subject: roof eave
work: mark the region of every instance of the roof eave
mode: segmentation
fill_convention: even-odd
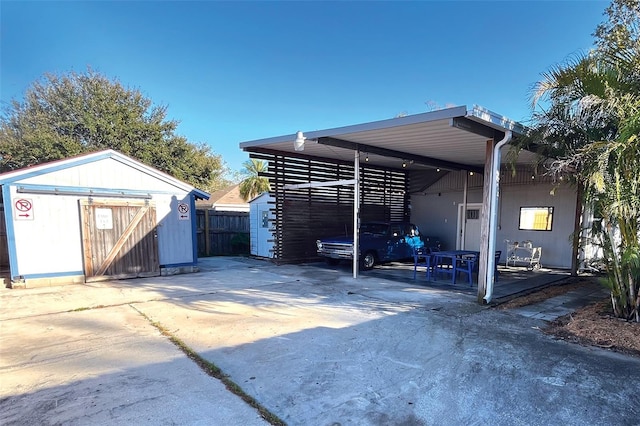
[[[353,125],[339,127],[315,131],[304,132],[306,139],[315,139],[323,137],[329,137],[360,132],[386,129],[420,123],[425,123],[433,121],[449,119],[456,117],[463,117],[467,114],[467,110],[466,106],[460,106],[418,114]],[[268,146],[268,145],[292,141],[296,139],[296,133],[268,138],[242,142],[240,144],[240,148],[244,150],[254,147]]]
[[[517,122],[478,105],[474,105],[471,109],[466,112],[466,117],[474,121],[503,132],[510,129],[514,134],[522,135],[527,131],[525,126]]]

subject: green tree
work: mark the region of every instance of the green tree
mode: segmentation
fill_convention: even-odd
[[[62,75],[47,74],[33,84],[26,90],[23,100],[14,100],[5,108],[0,116],[0,173],[28,166],[90,152],[106,149],[113,149],[130,156],[201,189],[212,189],[222,179],[225,168],[221,158],[213,153],[208,145],[190,143],[184,137],[176,135],[177,121],[166,119],[167,106],[156,106],[138,90],[125,87],[90,69],[83,73],[72,72]]]
[[[640,322],[640,244],[638,232],[640,225],[640,66],[640,11],[637,0],[616,0],[605,10],[609,20],[599,25],[595,31],[596,49],[588,54],[579,56],[562,65],[551,68],[535,86],[532,98],[534,128],[524,144],[530,141],[543,142],[541,153],[555,158],[550,167],[552,173],[560,173],[570,176],[583,194],[584,202],[592,205],[602,219],[592,230],[597,242],[601,241],[607,267],[606,282],[611,291],[612,306],[617,316]]]
[[[267,171],[267,163],[256,159],[250,159],[243,163],[244,168],[243,172],[244,178],[240,184],[239,190],[242,197],[245,201],[247,201],[264,192],[270,189],[268,178],[259,175]]]

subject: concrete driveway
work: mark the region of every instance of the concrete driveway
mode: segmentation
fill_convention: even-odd
[[[266,424],[257,411],[201,370],[151,324],[155,322],[219,368],[256,401],[289,425],[441,425],[455,424],[530,425],[637,425],[640,417],[640,359],[557,341],[539,332],[545,322],[509,312],[483,308],[475,303],[475,295],[451,293],[365,275],[354,282],[348,272],[311,265],[278,266],[248,258],[202,258],[202,272],[195,274],[46,289],[0,291],[0,336],[0,424]]]

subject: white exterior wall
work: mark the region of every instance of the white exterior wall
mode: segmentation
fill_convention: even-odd
[[[177,188],[155,177],[112,158],[107,158],[93,162],[79,165],[68,168],[54,171],[21,180],[20,183],[38,185],[54,185],[89,188],[130,189],[149,191],[164,191],[175,192]]]
[[[268,202],[273,199],[269,195],[265,193],[256,198],[250,202],[250,253],[255,256],[273,258],[273,241],[272,243],[273,236],[270,230],[270,224],[267,228],[263,227],[263,212],[267,212],[270,220],[274,218],[273,214],[270,210],[271,206]]]
[[[503,250],[502,260],[504,261],[506,253],[505,238],[514,241],[531,240],[534,246],[542,246],[541,264],[548,267],[571,268],[571,243],[570,236],[573,231],[574,223],[576,196],[574,189],[566,185],[557,188],[554,195],[549,194],[554,186],[550,183],[532,183],[528,185],[500,185],[500,195],[496,244],[496,250]],[[418,225],[422,234],[439,237],[444,249],[456,249],[458,208],[463,199],[463,192],[457,190],[444,192],[427,192],[420,194],[411,194],[411,221]],[[554,206],[552,231],[528,231],[518,230],[520,207],[534,207]],[[477,187],[468,191],[468,203],[482,203],[482,190]]]
[[[18,270],[21,275],[46,274],[68,274],[75,273],[83,276],[83,256],[78,201],[77,197],[58,196],[31,194],[17,194],[15,187],[11,187],[12,218],[5,218],[13,221]],[[13,205],[17,199],[26,199],[32,202],[32,220],[16,220],[17,211]],[[4,200],[7,205],[9,200]]]
[[[195,221],[195,209],[191,194],[160,178],[112,158],[105,159],[58,170],[54,167],[52,171],[7,183],[4,194],[6,221],[12,232],[8,243],[12,259],[12,276],[19,275],[32,278],[84,276],[84,262],[81,229],[79,200],[88,200],[88,195],[62,195],[34,193],[28,191],[51,191],[57,188],[61,191],[107,191],[120,190],[135,194],[149,194],[156,208],[159,258],[160,265],[168,267],[194,265],[197,261],[193,238],[193,228]],[[18,218],[15,203],[17,199],[26,199],[32,202],[31,219]],[[180,201],[189,206],[189,220],[180,220],[177,208]],[[109,197],[110,200],[127,200],[126,194],[121,198]],[[16,189],[22,186],[23,190],[19,194]],[[100,196],[94,196],[95,201],[101,200]]]

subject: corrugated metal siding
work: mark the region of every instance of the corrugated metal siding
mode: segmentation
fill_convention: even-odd
[[[448,250],[456,249],[458,206],[462,200],[462,193],[448,192],[443,192],[438,195],[437,193],[417,194],[412,194],[412,210],[411,221],[419,226],[421,234],[437,237],[441,244],[443,249]]]
[[[496,241],[497,247],[502,247],[503,252],[506,250],[504,240],[518,241],[531,240],[534,246],[542,246],[542,255],[541,262],[543,266],[569,268],[571,267],[571,241],[570,236],[573,232],[576,200],[576,191],[567,185],[563,185],[555,189],[555,195],[551,195],[552,185],[548,183],[544,184],[529,185],[525,192],[521,187],[514,185],[501,187],[501,200],[499,216],[499,228]],[[528,231],[518,230],[520,207],[530,207],[533,206],[550,206],[554,208],[552,231]]]
[[[424,187],[424,178],[422,179],[417,175],[415,179],[412,174],[410,190],[411,194],[418,193],[432,193],[453,192],[462,191],[464,187],[465,172],[452,172],[446,173],[442,172],[444,176],[428,187]],[[529,167],[518,167],[515,172],[509,166],[503,166],[501,170],[500,182],[500,186],[528,185],[542,183],[548,184],[554,182],[550,176],[539,176],[534,174]],[[468,178],[468,189],[482,188],[483,184],[483,176],[478,173],[471,174],[467,172]]]
[[[557,187],[553,184],[535,179],[533,184],[523,173],[523,179],[515,180],[516,184],[505,184],[505,178],[500,181],[500,200],[498,218],[498,227],[496,239],[496,249],[505,252],[506,248],[504,239],[515,241],[530,240],[537,246],[542,246],[542,266],[571,268],[571,242],[569,236],[573,231],[576,197],[574,189],[565,184]],[[462,190],[454,191],[440,191],[428,191],[424,194],[412,194],[412,221],[419,226],[423,234],[431,234],[440,238],[441,242],[446,249],[456,248],[458,208],[463,199]],[[520,206],[550,206],[554,207],[553,231],[518,231]],[[482,188],[472,188],[468,194],[468,203],[482,203]],[[555,187],[555,195],[550,194]]]

